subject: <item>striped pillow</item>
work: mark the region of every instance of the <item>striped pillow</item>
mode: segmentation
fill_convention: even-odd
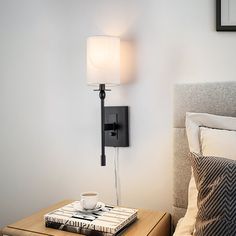
[[[236,235],[236,161],[224,158],[209,156],[202,156],[199,154],[191,153],[190,157],[197,188],[199,192],[198,197],[198,212],[196,222],[196,231],[194,236],[231,236]]]

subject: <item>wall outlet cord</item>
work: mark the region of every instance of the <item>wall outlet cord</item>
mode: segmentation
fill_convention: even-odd
[[[119,156],[119,148],[117,147],[115,147],[114,164],[114,173],[115,187],[116,203],[117,206],[121,205],[120,204],[120,185],[119,168],[119,160],[118,162]]]

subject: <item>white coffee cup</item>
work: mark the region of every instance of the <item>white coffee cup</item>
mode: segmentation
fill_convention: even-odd
[[[83,208],[87,210],[91,210],[95,208],[97,206],[98,200],[98,193],[96,192],[85,192],[81,194],[81,198],[80,203]]]

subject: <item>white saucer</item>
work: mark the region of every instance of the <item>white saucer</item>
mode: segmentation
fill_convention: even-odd
[[[96,207],[93,209],[88,209],[88,210],[83,208],[80,203],[79,201],[75,206],[74,204],[74,209],[77,211],[84,213],[91,213],[96,212],[100,210],[105,207],[105,204],[101,202],[98,202]]]

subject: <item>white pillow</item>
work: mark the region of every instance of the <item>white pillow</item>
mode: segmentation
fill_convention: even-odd
[[[200,134],[201,152],[203,156],[209,156],[226,157],[230,159],[236,160],[236,131],[222,130],[203,127],[201,127],[200,130]]]
[[[186,115],[186,129],[189,146],[190,151],[192,152],[199,153],[201,152],[200,137],[200,132],[199,128],[202,127],[206,127],[216,129],[228,130],[232,130],[236,131],[236,119],[235,117],[231,117],[221,116],[204,113],[191,113],[187,112]]]
[[[200,153],[204,155],[211,155],[215,156],[231,158],[236,160],[236,117],[231,117],[221,116],[204,113],[186,113],[186,129],[190,152]],[[178,232],[190,232],[190,236],[193,232],[197,213],[197,190],[195,182],[193,175],[192,174],[190,181],[188,192],[188,204],[187,211],[183,219],[177,224],[175,236],[182,234]],[[192,222],[192,226],[188,223]],[[184,224],[185,221],[187,224]]]

